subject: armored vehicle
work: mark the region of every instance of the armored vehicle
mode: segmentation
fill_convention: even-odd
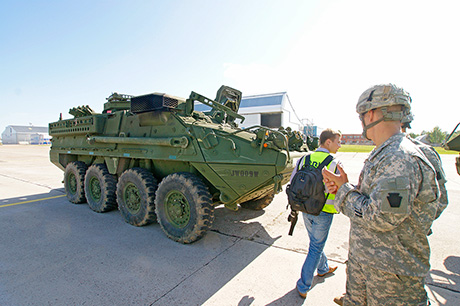
[[[460,133],[456,131],[460,123],[454,128],[454,129],[451,134],[447,137],[445,142],[443,146],[444,146],[445,149],[450,150],[459,151],[460,153]],[[456,166],[457,172],[460,176],[460,155],[456,157]]]
[[[114,93],[108,98],[101,113],[96,113],[88,105],[70,109],[71,119],[61,119],[48,125],[52,141],[49,160],[64,171],[64,186],[69,201],[76,204],[87,202],[90,208],[98,213],[118,208],[125,221],[135,226],[141,226],[157,221],[168,237],[182,243],[190,243],[201,238],[211,226],[214,218],[214,208],[221,204],[234,211],[240,206],[251,209],[263,209],[272,202],[274,196],[289,179],[294,166],[294,159],[309,149],[299,132],[286,129],[273,130],[262,126],[239,128],[237,121],[245,118],[238,113],[242,92],[223,85],[213,100],[194,92],[186,99],[159,93],[135,96]],[[195,104],[205,104],[209,111],[195,111]]]

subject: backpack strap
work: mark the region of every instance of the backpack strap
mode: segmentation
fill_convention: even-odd
[[[310,157],[311,153],[307,153],[309,154],[304,155],[300,161],[299,164],[300,167],[296,170],[300,170],[310,166]]]
[[[320,168],[320,170],[325,166],[326,166],[333,160],[333,156],[332,155],[328,155],[318,167],[319,170]]]
[[[300,164],[302,164],[302,165],[299,170],[304,168],[310,166],[310,164],[311,152],[303,157],[303,164],[301,160]],[[333,156],[329,154],[317,168],[321,170],[324,166],[326,166],[333,160]]]
[[[332,155],[328,155],[318,167],[318,169],[322,170],[322,168],[326,166],[333,160],[333,156]],[[326,201],[328,200],[329,194],[328,192],[326,195]]]

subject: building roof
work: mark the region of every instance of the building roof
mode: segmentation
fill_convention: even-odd
[[[281,106],[283,102],[283,98],[288,94],[285,92],[279,92],[281,93],[264,94],[248,96],[242,97],[239,108],[257,107],[264,106],[277,106],[275,105]],[[196,103],[194,109],[198,111],[209,111],[210,107],[200,103]]]
[[[284,95],[286,95],[286,92],[282,92],[280,93],[266,94],[249,96],[243,97],[240,104],[240,108],[243,107],[254,107],[261,106],[278,105],[282,105]]]
[[[7,128],[9,127],[13,129],[18,133],[41,133],[48,134],[48,127],[30,126],[8,125],[10,126],[5,127]]]

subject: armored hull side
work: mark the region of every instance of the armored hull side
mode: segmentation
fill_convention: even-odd
[[[187,100],[158,93],[136,97],[116,94],[109,97],[102,114],[94,113],[88,106],[70,110],[75,118],[50,123],[49,128],[52,141],[49,160],[65,172],[64,183],[69,200],[74,203],[87,201],[90,207],[97,212],[102,212],[118,207],[126,221],[132,225],[141,226],[157,220],[169,238],[188,244],[198,239],[211,227],[214,207],[220,203],[231,209],[238,209],[238,205],[254,209],[262,209],[270,203],[274,196],[288,180],[293,169],[294,159],[307,149],[298,132],[272,130],[259,126],[242,129],[238,128],[235,119],[245,120],[237,113],[242,93],[228,87],[221,87],[214,101],[193,92]],[[206,113],[193,111],[196,100],[209,105],[212,110]]]

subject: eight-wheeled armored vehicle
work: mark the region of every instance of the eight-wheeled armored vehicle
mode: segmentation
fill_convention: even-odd
[[[274,196],[289,179],[294,166],[293,160],[309,149],[300,133],[289,129],[274,130],[261,126],[239,128],[237,122],[245,118],[237,113],[241,99],[241,91],[222,85],[214,101],[194,92],[186,99],[160,93],[132,96],[114,93],[108,98],[101,113],[96,113],[88,106],[73,107],[69,112],[74,118],[56,121],[48,125],[52,141],[50,152],[50,161],[63,170],[65,190],[69,201],[75,203],[88,203],[90,208],[97,212],[105,212],[117,207],[126,221],[135,226],[142,226],[157,220],[163,230],[169,238],[182,243],[190,243],[202,237],[212,224],[214,216],[214,207],[221,204],[230,209],[236,210],[240,206],[252,209],[263,209],[272,202]],[[202,112],[194,110],[196,103],[206,104],[210,111]]]

